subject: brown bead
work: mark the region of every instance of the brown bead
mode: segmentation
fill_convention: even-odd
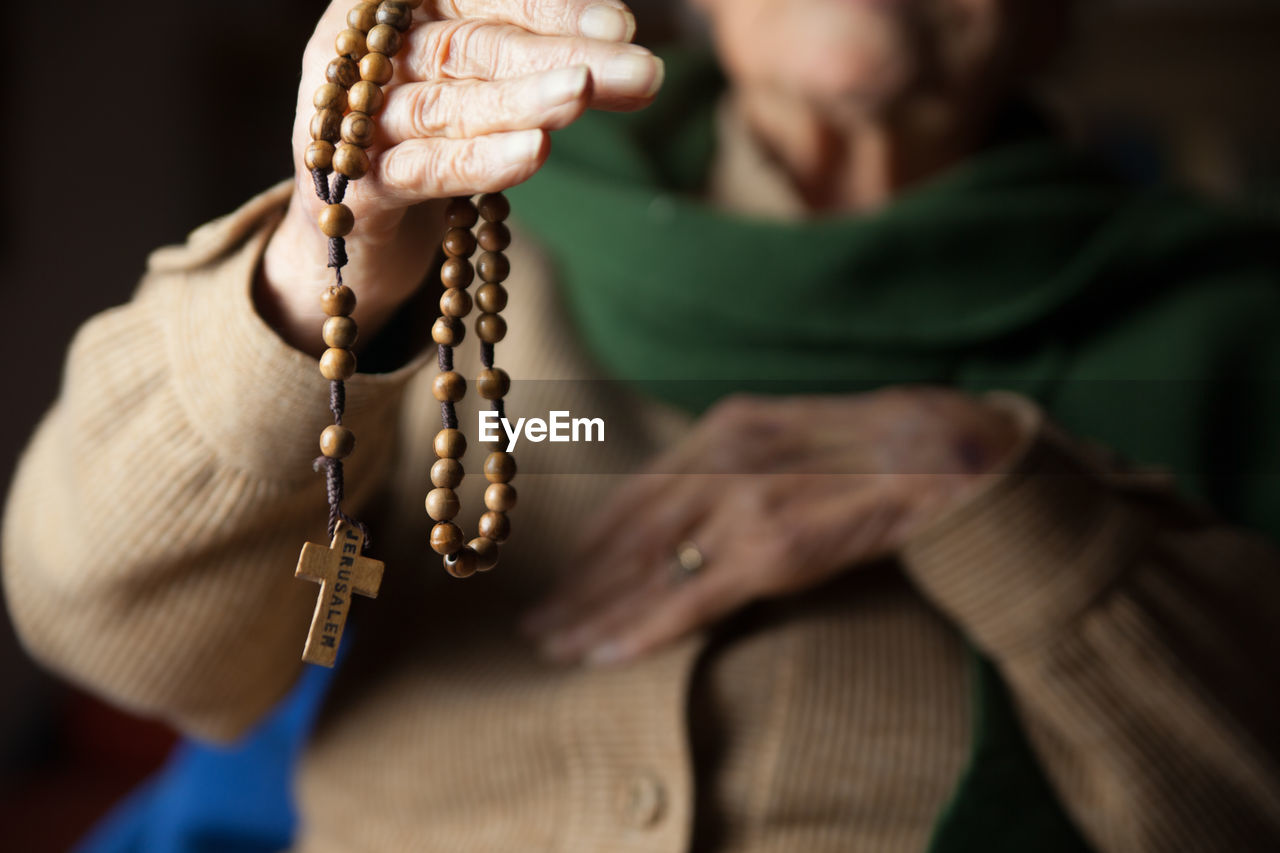
[[[476,386],[479,394],[484,398],[490,400],[500,399],[506,395],[510,387],[510,379],[507,373],[499,368],[484,368],[476,379]]]
[[[464,547],[456,552],[443,556],[443,564],[446,571],[452,576],[459,579],[464,579],[474,574],[477,569],[477,562],[476,555],[469,549]]]
[[[504,542],[509,538],[511,529],[509,520],[505,513],[489,511],[481,515],[477,529],[480,535],[493,540],[498,543]]]
[[[349,27],[365,33],[376,24],[377,3],[364,2],[357,5],[348,12],[346,20]]]
[[[443,521],[434,525],[430,535],[430,546],[438,553],[443,555],[455,553],[463,546],[463,536],[460,529],[451,522]]]
[[[363,31],[353,28],[340,31],[335,40],[335,49],[339,56],[349,57],[354,60],[360,60],[367,52],[365,35]]]
[[[455,491],[451,488],[435,488],[428,492],[425,501],[425,507],[428,514],[434,521],[446,521],[455,517],[460,509],[460,501]]]
[[[367,114],[359,112],[349,112],[341,122],[341,140],[362,147],[368,147],[372,142],[376,128],[374,122]]]
[[[362,79],[381,86],[390,81],[394,73],[394,67],[390,58],[380,53],[369,53],[360,60],[359,68]]]
[[[431,483],[438,488],[454,489],[462,482],[464,475],[464,468],[457,459],[449,458],[439,458],[432,466],[430,473]]]
[[[485,283],[475,292],[475,302],[481,311],[488,313],[496,313],[501,311],[506,307],[508,300],[507,290],[501,284],[493,283]]]
[[[495,451],[488,454],[484,463],[483,469],[486,479],[492,483],[507,483],[516,475],[516,465],[514,457],[510,453],[503,451]]]
[[[509,248],[511,237],[509,229],[506,225],[500,222],[485,222],[477,231],[477,240],[481,248],[490,252],[499,252]]]
[[[461,374],[455,371],[446,371],[436,375],[433,381],[433,397],[442,402],[457,402],[465,397],[466,383]]]
[[[340,113],[345,111],[347,107],[347,91],[333,83],[327,82],[318,87],[313,97],[313,104],[316,109],[332,109]]]
[[[336,148],[332,162],[334,170],[352,180],[358,180],[368,173],[370,166],[370,161],[368,156],[361,147],[342,141]]]
[[[446,288],[459,287],[464,288],[471,284],[474,278],[474,267],[467,259],[459,257],[448,257],[444,262],[441,268],[441,282]]]
[[[440,310],[445,316],[459,318],[464,317],[470,312],[472,304],[472,298],[466,289],[456,288],[448,288],[443,293],[440,300]]]
[[[481,341],[485,343],[498,343],[505,337],[507,329],[506,321],[500,314],[492,313],[483,313],[476,319],[476,332]]]
[[[476,238],[469,229],[458,227],[448,229],[442,243],[442,248],[448,256],[465,258],[470,256],[474,253],[476,246]]]
[[[331,347],[322,354],[320,361],[320,372],[328,380],[347,380],[356,372],[356,357],[351,350],[341,348]]]
[[[327,170],[331,168],[335,149],[334,145],[327,140],[317,139],[308,144],[304,157],[304,162],[307,169],[312,170],[318,169]]]
[[[450,317],[438,317],[433,325],[432,330],[432,340],[438,344],[448,346],[457,346],[465,339],[465,324],[458,319]]]
[[[423,0],[400,0],[401,3],[409,9],[412,10],[417,9],[422,4]]]
[[[486,488],[484,495],[484,502],[487,509],[497,512],[508,512],[515,507],[517,499],[516,489],[508,483],[490,483]]]
[[[352,211],[344,204],[339,203],[327,205],[321,212],[318,220],[321,231],[330,238],[347,236],[353,229],[355,220]]]
[[[450,200],[445,212],[445,222],[448,227],[470,228],[475,225],[478,220],[478,210],[468,197],[455,197]]]
[[[339,459],[348,457],[353,451],[355,446],[355,434],[349,429],[339,425],[329,425],[322,432],[320,438],[320,447],[323,455],[329,458]]]
[[[334,143],[340,139],[340,130],[342,122],[342,114],[335,109],[320,109],[314,114],[310,124],[310,134],[314,140],[325,140]]]
[[[482,572],[490,570],[497,565],[499,554],[499,547],[497,543],[486,537],[477,537],[470,541],[466,547],[476,554],[476,570]]]
[[[510,211],[510,205],[503,193],[489,193],[482,196],[476,204],[480,214],[487,222],[502,222],[508,218]]]
[[[358,66],[354,60],[343,55],[330,61],[326,69],[326,80],[346,90],[360,79]]]
[[[438,458],[458,459],[465,453],[466,445],[465,436],[457,429],[441,429],[436,435],[433,442],[435,452]]]
[[[510,264],[506,255],[500,252],[483,252],[476,261],[477,271],[483,281],[499,283],[506,280],[510,271]]]
[[[376,114],[382,107],[384,103],[384,94],[379,85],[367,80],[360,80],[353,85],[348,93],[349,109],[371,115]]]
[[[401,42],[401,34],[395,28],[385,24],[377,24],[367,32],[367,46],[370,51],[379,53],[389,56],[394,56],[400,48]]]
[[[354,292],[347,285],[332,285],[322,294],[321,299],[322,308],[328,316],[347,316],[353,312],[357,304]]]
[[[405,3],[392,0],[385,0],[378,7],[376,18],[378,24],[388,25],[401,32],[406,31],[410,26],[412,19],[411,10]]]
[[[322,328],[322,337],[327,346],[335,348],[349,348],[357,341],[358,333],[356,322],[349,317],[343,316],[333,316],[326,319]]]

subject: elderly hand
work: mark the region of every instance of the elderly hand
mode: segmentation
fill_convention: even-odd
[[[345,199],[358,224],[347,240],[349,265],[343,273],[360,295],[356,316],[366,340],[419,285],[443,237],[443,198],[502,189],[528,179],[542,164],[548,152],[547,131],[568,125],[590,107],[620,110],[640,108],[651,101],[662,80],[662,64],[645,49],[628,43],[634,32],[634,18],[620,0],[427,0],[414,13],[414,23],[395,59],[396,75],[383,87],[386,103],[376,118],[378,134],[371,149],[372,170],[350,186]],[[287,215],[267,247],[258,292],[259,308],[288,341],[302,349],[320,348],[318,293],[332,281],[325,239],[315,222],[322,206],[304,163],[315,91],[321,84],[354,0],[338,0],[327,9],[305,51],[293,136],[295,190]]]
[[[803,591],[855,566],[894,552],[919,525],[962,499],[1014,449],[1020,433],[1010,416],[956,391],[911,387],[855,396],[770,398],[738,397],[727,399],[701,419],[687,439],[630,482],[589,523],[578,551],[582,567],[525,618],[523,628],[539,641],[545,654],[555,660],[611,663],[633,658],[722,618],[752,600]],[[685,541],[696,544],[681,569],[675,553]],[[706,564],[696,568],[699,551]]]

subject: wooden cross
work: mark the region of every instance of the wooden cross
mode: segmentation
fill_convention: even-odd
[[[310,542],[304,544],[295,573],[295,577],[320,583],[320,589],[302,659],[306,662],[333,668],[354,592],[376,599],[384,569],[384,563],[360,556],[365,534],[358,528],[342,520],[337,526],[330,547]]]

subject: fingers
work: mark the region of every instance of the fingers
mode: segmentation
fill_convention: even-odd
[[[663,64],[647,50],[637,46],[579,37],[537,35],[515,26],[472,19],[457,20],[449,19],[414,28],[409,34],[409,44],[405,54],[412,78],[417,80],[456,79],[508,79],[557,68],[585,65],[589,68],[593,83],[591,107],[620,109],[640,107],[655,95],[663,79]]]
[[[425,200],[500,191],[520,183],[532,176],[545,160],[549,147],[546,131],[536,129],[494,134],[462,140],[439,138],[409,139],[387,150],[378,160],[376,175],[380,189],[390,198],[409,204]]]
[[[420,137],[470,138],[501,132],[539,128],[551,130],[566,126],[586,110],[590,80],[587,66],[575,66],[494,82],[475,80],[443,80],[404,84],[391,90],[380,118],[381,128],[390,145]]]
[[[634,36],[636,27],[635,18],[625,4],[612,0],[439,0],[431,5],[439,17],[460,19],[473,18],[488,18],[505,22],[532,32],[553,35],[580,36],[593,39],[628,42]]]

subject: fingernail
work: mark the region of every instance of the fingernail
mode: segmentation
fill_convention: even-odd
[[[505,134],[500,143],[500,155],[507,161],[513,163],[521,163],[535,156],[542,144],[542,131],[531,129]]]
[[[628,53],[617,56],[607,62],[602,71],[602,81],[606,86],[626,90],[638,97],[650,97],[657,92],[662,83],[665,70],[661,60],[647,53]]]
[[[635,33],[636,26],[634,16],[628,11],[605,5],[597,4],[587,8],[580,17],[579,30],[581,35],[588,38],[609,41],[624,41],[629,42]]]
[[[547,71],[541,75],[537,87],[537,98],[540,106],[545,108],[555,106],[566,102],[582,93],[587,83],[588,68],[584,65]]]

